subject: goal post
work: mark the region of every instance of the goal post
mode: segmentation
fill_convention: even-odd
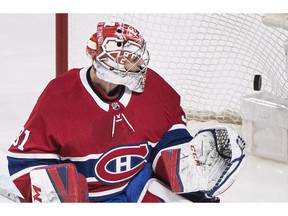
[[[63,14],[57,13],[59,14],[55,14],[55,34],[56,48],[55,46],[56,54],[55,52],[56,60],[56,76],[58,76],[68,70],[68,39],[69,41],[68,34],[68,14]]]
[[[181,96],[181,103],[189,118],[199,121],[216,120],[220,122],[239,123],[243,122],[239,113],[240,107],[240,100],[244,95],[248,95],[258,91],[268,92],[280,98],[287,99],[288,95],[287,75],[285,71],[285,52],[282,46],[288,37],[288,31],[274,26],[267,26],[262,23],[263,14],[213,13],[209,14],[183,13],[163,14],[152,13],[88,14],[81,14],[73,13],[67,15],[67,39],[63,40],[56,50],[63,49],[59,53],[64,56],[56,56],[56,62],[59,66],[58,75],[66,68],[82,67],[91,65],[91,60],[86,57],[85,50],[87,40],[96,30],[97,23],[101,21],[115,21],[124,22],[134,26],[141,32],[146,41],[151,58],[149,66],[163,77]],[[62,25],[56,32],[61,31],[65,33]],[[259,77],[261,77],[261,87],[254,84],[259,83]],[[258,78],[255,83],[255,76]],[[66,48],[65,40],[68,44]]]

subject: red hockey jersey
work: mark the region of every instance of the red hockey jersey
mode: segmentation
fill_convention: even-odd
[[[29,172],[36,167],[61,163],[74,163],[78,171],[86,177],[89,189],[89,196],[91,201],[109,201],[125,192],[127,197],[123,201],[133,201],[125,191],[136,176],[141,174],[141,170],[146,175],[143,168],[147,166],[153,167],[154,172],[163,178],[167,178],[159,152],[165,148],[184,143],[192,139],[186,128],[185,115],[180,105],[180,96],[156,73],[148,68],[145,89],[141,94],[132,92],[127,88],[123,87],[119,97],[111,101],[106,101],[93,87],[89,73],[89,68],[73,69],[56,78],[49,83],[39,98],[20,135],[11,146],[7,155],[9,172],[16,185],[22,194],[27,200],[31,200],[31,194]]]

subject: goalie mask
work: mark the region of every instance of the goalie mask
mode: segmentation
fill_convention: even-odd
[[[144,89],[147,68],[149,61],[149,54],[146,48],[146,42],[137,30],[133,27],[129,25],[117,22],[110,23],[104,22],[100,22],[97,26],[97,32],[91,36],[87,44],[86,53],[93,61],[93,65],[95,68],[97,77],[108,82],[119,85],[124,85],[133,91],[141,93]]]

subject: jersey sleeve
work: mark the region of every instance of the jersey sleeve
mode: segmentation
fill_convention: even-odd
[[[7,158],[8,162],[8,170],[13,181],[23,196],[27,201],[31,201],[31,193],[29,172],[33,169],[43,166],[55,164],[59,163],[59,153],[60,148],[57,144],[57,131],[56,123],[57,115],[55,115],[55,110],[51,109],[49,104],[53,103],[52,98],[54,97],[47,93],[53,91],[52,86],[48,85],[39,98],[28,119],[20,133],[18,138],[13,143],[8,150]]]
[[[177,146],[184,144],[192,140],[192,137],[187,129],[185,124],[177,123],[179,124],[174,124],[164,135],[156,146],[152,153],[153,167],[154,172],[162,178],[162,180],[166,181],[166,183],[169,179],[168,174],[166,171],[166,167],[169,166],[173,165],[176,167],[179,155],[178,154],[174,155],[176,151],[171,151],[171,155],[168,149],[173,149],[177,148]],[[162,152],[163,153],[164,151],[167,155],[165,160],[164,161]],[[164,164],[168,162],[166,161],[169,161],[169,164]],[[170,159],[168,160],[167,159],[168,157]]]
[[[186,124],[187,122],[185,113],[181,106],[181,97],[169,84],[164,81],[160,79],[157,83],[159,84],[155,88],[157,92],[161,92],[161,96],[160,100],[162,105],[163,113],[166,117],[168,119],[169,125],[167,130],[161,138],[160,140],[154,148],[151,154],[151,159],[154,172],[162,178],[162,180],[167,181],[169,179],[166,172],[165,167],[164,161],[162,157],[161,152],[170,148],[175,148],[179,145],[186,143],[192,140],[192,136],[188,130]],[[172,156],[171,154],[171,160],[174,160]]]

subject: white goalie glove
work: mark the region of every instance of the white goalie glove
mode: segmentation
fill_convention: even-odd
[[[170,171],[168,172],[171,189],[176,193],[187,193],[201,191],[211,197],[213,196],[217,196],[229,188],[237,178],[239,170],[245,156],[243,152],[245,145],[244,141],[232,128],[225,126],[216,126],[212,127],[207,127],[200,130],[190,142],[184,144],[178,149],[173,149],[167,150],[171,153],[177,151],[178,156],[177,159],[176,168],[170,167]]]

